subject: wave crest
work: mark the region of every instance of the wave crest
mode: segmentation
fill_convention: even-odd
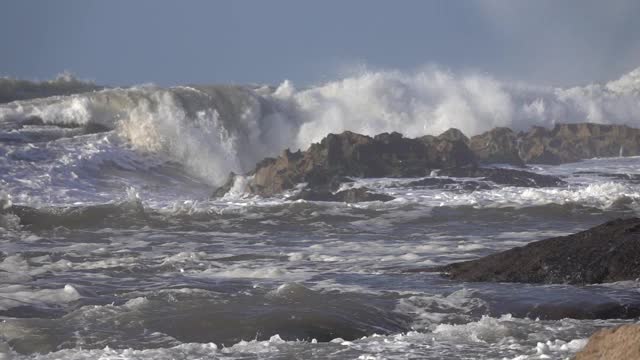
[[[298,91],[288,80],[276,88],[244,86],[206,86],[161,88],[154,86],[143,86],[124,89],[111,89],[67,96],[16,102],[0,106],[0,124],[2,128],[17,129],[30,117],[40,118],[44,124],[69,125],[95,124],[113,130],[140,151],[164,153],[170,160],[182,163],[190,172],[216,185],[222,183],[230,171],[244,173],[265,156],[272,156],[286,148],[305,148],[330,133],[347,130],[370,135],[384,132],[399,131],[410,137],[439,133],[454,126],[471,136],[501,125],[523,131],[533,125],[550,126],[560,122],[582,122],[613,123],[637,126],[640,115],[640,68],[612,82],[564,89],[503,82],[484,74],[459,75],[436,68],[429,68],[413,73],[394,71],[365,72],[359,75]]]

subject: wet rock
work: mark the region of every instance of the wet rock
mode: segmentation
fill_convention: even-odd
[[[460,141],[468,145],[469,143],[469,138],[463,133],[458,129],[454,128],[450,128],[438,136],[439,139],[454,142]]]
[[[557,177],[548,175],[543,175],[521,170],[498,168],[476,167],[473,166],[469,167],[462,167],[439,170],[437,174],[441,176],[458,177],[464,177],[481,178],[485,181],[490,181],[496,184],[501,185],[521,187],[533,187],[537,188],[546,187],[554,187],[566,185],[566,182]]]
[[[474,136],[470,139],[469,146],[480,162],[485,163],[500,163],[513,165],[523,167],[525,164],[519,154],[519,141],[516,133],[508,128],[502,127],[498,127],[479,135]]]
[[[574,173],[574,175],[593,175],[601,177],[604,177],[616,180],[620,180],[630,182],[635,184],[640,183],[640,174],[618,173],[610,173],[591,171],[579,171]]]
[[[432,169],[454,167],[475,164],[475,157],[466,144],[464,136],[456,130],[451,130],[439,137],[429,136],[413,139],[405,138],[399,133],[385,133],[372,137],[349,132],[338,134],[330,134],[319,143],[313,144],[305,151],[292,152],[286,149],[278,158],[267,158],[260,162],[250,174],[252,177],[245,188],[247,192],[264,196],[270,196],[293,188],[300,183],[307,183],[310,189],[334,189],[344,178],[349,176],[365,178],[382,177],[420,177],[428,175]],[[230,188],[231,179],[215,194],[219,195]]]
[[[518,247],[475,260],[451,264],[434,270],[444,272],[447,277],[457,280],[470,281],[539,283],[593,284],[637,279],[640,275],[640,218],[632,218],[624,220],[617,219],[576,234],[537,241],[522,247]]]
[[[374,193],[366,188],[353,188],[333,193],[329,191],[308,189],[303,190],[298,194],[288,199],[293,200],[297,200],[302,199],[310,201],[320,201],[341,202],[352,203],[372,201],[380,201],[384,202],[394,200],[394,197],[384,194]]]
[[[526,164],[560,164],[598,157],[633,156],[640,155],[640,129],[636,129],[623,125],[606,125],[590,123],[577,123],[575,124],[559,124],[550,129],[537,126],[532,128],[528,131],[517,134],[508,128],[500,127],[493,129],[482,134],[471,137],[468,144],[470,148],[481,163],[504,163],[520,166]]]
[[[221,198],[231,190],[236,180],[237,174],[233,173],[235,172],[230,172],[230,173],[225,181],[222,185],[215,189],[211,195],[212,198]]]
[[[526,163],[537,164],[557,164],[577,161],[597,157],[633,156],[640,155],[640,129],[636,129],[623,125],[607,125],[588,123],[579,123],[577,124],[558,124],[552,129],[547,129],[540,127],[535,127],[526,133],[520,134],[519,139],[519,145],[520,155]]]
[[[313,144],[305,151],[292,152],[286,149],[278,158],[265,158],[249,173],[252,177],[243,190],[249,193],[270,196],[292,189],[300,183],[307,183],[310,189],[336,190],[344,177],[372,178],[377,177],[425,177],[434,169],[446,169],[455,177],[481,177],[501,185],[542,187],[564,185],[563,181],[554,177],[507,169],[490,169],[476,167],[477,163],[506,163],[523,167],[525,163],[546,164],[556,164],[596,157],[640,155],[640,130],[621,125],[603,125],[588,123],[556,125],[553,129],[534,127],[527,132],[517,134],[507,128],[497,128],[469,139],[457,129],[450,129],[438,136],[425,136],[413,139],[405,138],[397,132],[380,134],[372,137],[347,131],[340,134],[330,134],[319,143]],[[218,197],[229,191],[233,185],[235,176],[231,176],[227,182],[213,194]]]
[[[444,188],[449,185],[459,184],[458,182],[452,179],[448,178],[440,178],[428,177],[430,178],[425,178],[418,180],[412,181],[403,186],[414,187],[419,187],[440,188]]]
[[[456,189],[469,191],[484,190],[488,190],[494,187],[486,182],[469,180],[459,181],[449,178],[437,178],[431,177],[418,180],[412,181],[402,186],[405,187],[422,187],[435,189],[456,190]]]
[[[576,354],[575,360],[598,360],[602,359],[615,360],[640,359],[640,325],[635,324],[633,325],[625,325],[618,327],[600,330],[591,336],[585,348]]]

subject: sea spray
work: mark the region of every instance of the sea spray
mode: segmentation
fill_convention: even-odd
[[[163,88],[149,85],[122,89],[118,88],[59,97],[14,102],[0,106],[0,123],[3,128],[18,130],[27,118],[37,117],[45,124],[86,126],[93,123],[114,131],[138,151],[162,154],[169,160],[181,163],[190,173],[216,185],[222,184],[229,172],[245,173],[264,157],[276,155],[285,148],[304,149],[328,134],[347,130],[370,135],[385,132],[399,131],[409,137],[437,134],[454,126],[471,136],[501,125],[523,131],[535,125],[548,127],[559,122],[582,121],[637,125],[640,114],[640,68],[612,82],[564,89],[503,82],[484,74],[458,75],[435,67],[412,73],[393,71],[365,72],[359,75],[299,90],[287,80],[276,88],[248,86],[208,86]]]

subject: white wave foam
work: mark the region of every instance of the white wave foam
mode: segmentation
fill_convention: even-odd
[[[621,181],[611,181],[607,178],[588,175],[582,177],[566,178],[570,185],[563,187],[535,188],[519,187],[506,187],[468,192],[452,191],[443,191],[439,189],[395,187],[398,183],[403,183],[403,179],[384,178],[378,179],[356,179],[355,184],[343,185],[347,187],[365,187],[397,197],[394,202],[373,205],[365,204],[357,204],[357,206],[371,208],[375,206],[383,208],[392,208],[398,203],[411,202],[431,207],[452,206],[471,206],[475,208],[500,208],[513,207],[518,208],[540,206],[551,204],[564,205],[571,204],[582,205],[602,209],[607,209],[618,206],[623,206],[636,211],[640,210],[640,185]],[[626,159],[623,165],[629,167],[637,167],[638,159],[634,159],[632,164]],[[595,163],[607,163],[612,167],[616,166],[617,161],[604,160]],[[572,172],[564,170],[557,170],[557,175],[566,175]],[[593,168],[591,164],[589,169]]]
[[[370,72],[293,94],[295,100],[304,113],[305,119],[298,136],[298,145],[303,147],[331,132],[350,130],[371,134],[387,131],[398,131],[412,137],[443,132],[452,127],[458,128],[468,135],[474,135],[498,126],[507,126],[521,131],[533,125],[550,126],[559,122],[586,121],[601,123],[628,123],[636,126],[640,117],[640,68],[614,81],[603,85],[595,84],[583,87],[563,88],[548,88],[501,82],[487,75],[458,75],[435,68],[430,68],[416,73],[386,72]]]
[[[483,312],[487,310],[488,306],[486,302],[475,296],[473,291],[463,289],[454,292],[446,296],[434,295],[411,296],[400,300],[395,311],[408,315],[413,319],[412,328],[418,330],[429,329],[433,329],[436,324],[447,323],[457,323],[470,322],[475,313]]]
[[[605,182],[583,186],[575,186],[567,188],[529,188],[509,187],[498,189],[459,194],[442,192],[434,194],[431,200],[434,204],[439,201],[441,205],[451,206],[468,205],[480,208],[489,207],[519,207],[538,206],[550,204],[579,204],[604,209],[609,208],[623,197],[630,198],[632,206],[640,197],[640,193],[636,187],[621,183]]]
[[[0,124],[8,126],[30,116],[38,116],[47,124],[99,124],[115,130],[138,150],[163,153],[173,160],[183,163],[190,172],[219,185],[230,171],[242,173],[252,168],[257,161],[276,154],[285,148],[304,148],[332,132],[349,130],[371,135],[382,132],[399,131],[410,137],[439,133],[451,127],[458,128],[470,136],[497,126],[508,126],[520,131],[534,125],[550,126],[558,122],[587,121],[602,123],[623,123],[639,127],[640,111],[640,68],[612,82],[565,89],[506,83],[484,74],[456,74],[436,68],[428,68],[412,73],[393,71],[369,72],[299,91],[287,80],[275,89],[224,86],[193,88],[181,87],[162,89],[152,86],[105,90],[97,92],[60,97],[16,102],[0,106]]]
[[[216,354],[220,351],[215,343],[186,343],[170,348],[144,349],[134,349],[130,348],[120,349],[115,349],[108,347],[101,349],[87,349],[77,348],[60,350],[52,353],[33,356],[24,356],[7,352],[8,359],[40,359],[38,360],[53,359],[86,360],[92,359],[115,360],[134,359],[138,360],[147,359],[157,360],[190,359],[196,358],[201,359],[217,358]]]
[[[20,285],[12,285],[4,286],[0,291],[0,310],[7,310],[18,306],[29,305],[36,305],[43,306],[59,304],[65,304],[79,299],[82,297],[72,285],[67,284],[61,289],[48,289],[34,290],[28,287]]]

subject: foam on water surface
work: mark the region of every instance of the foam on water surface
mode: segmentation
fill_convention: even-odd
[[[500,125],[523,131],[532,125],[549,126],[568,119],[635,125],[639,114],[637,83],[638,70],[607,84],[561,89],[509,84],[485,75],[458,75],[439,69],[425,69],[415,73],[369,72],[301,90],[287,81],[277,87],[221,86],[111,88],[0,104],[0,358],[27,359],[208,359],[279,358],[392,359],[415,358],[564,359],[575,353],[593,331],[606,326],[633,322],[633,310],[640,306],[636,281],[584,287],[513,284],[460,284],[423,271],[431,266],[471,259],[544,238],[572,233],[614,218],[638,214],[640,158],[592,159],[573,164],[529,167],[531,171],[559,176],[569,185],[549,188],[500,187],[493,183],[475,190],[460,187],[436,188],[407,186],[412,179],[356,179],[342,188],[364,186],[397,199],[353,204],[288,201],[285,195],[266,199],[241,193],[247,178],[238,177],[231,192],[222,198],[209,199],[214,186],[223,183],[230,171],[245,173],[264,157],[308,146],[331,132],[350,130],[371,135],[398,130],[411,137],[438,133],[455,126],[470,136]],[[605,312],[621,319],[599,320]]]

